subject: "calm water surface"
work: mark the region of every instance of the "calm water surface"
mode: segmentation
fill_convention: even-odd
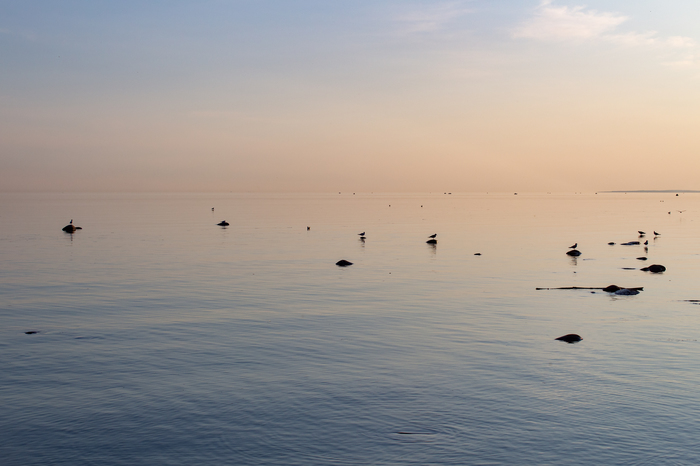
[[[528,195],[498,194],[343,194],[327,195],[147,195],[1,194],[0,201],[0,457],[3,465],[296,465],[695,464],[700,464],[700,306],[684,300],[700,299],[700,194],[642,194]],[[606,286],[645,287],[638,296],[617,296],[586,290],[535,291],[535,287]],[[649,247],[619,245],[637,239],[637,230],[648,231]],[[654,262],[667,266],[667,273],[655,275],[637,270]],[[584,341],[571,345],[553,339],[567,333],[580,333]],[[71,218],[84,229],[70,236],[60,230]],[[576,241],[583,255],[574,260],[564,253]],[[355,263],[346,269],[333,265],[342,258]],[[438,233],[436,247],[424,243],[432,233]],[[231,223],[226,229],[215,225],[224,218]]]

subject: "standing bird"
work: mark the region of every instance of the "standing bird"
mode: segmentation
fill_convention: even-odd
[[[638,232],[640,236],[644,236],[646,233],[643,231],[638,231]]]
[[[578,244],[579,243],[574,243],[574,245],[568,247],[571,249],[573,249],[577,248]]]
[[[359,233],[358,236],[365,236],[365,232],[361,232],[363,233]]]
[[[438,233],[431,235],[430,234],[429,238],[434,238],[432,239],[436,238],[437,234]]]
[[[660,234],[655,231],[653,232],[654,234],[654,236],[659,236]]]

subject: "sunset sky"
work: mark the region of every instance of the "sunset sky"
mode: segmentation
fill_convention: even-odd
[[[406,1],[366,0],[210,0],[196,1],[0,0],[0,191],[158,191],[401,192],[588,191],[648,189],[700,189],[700,3],[696,0],[543,0]]]

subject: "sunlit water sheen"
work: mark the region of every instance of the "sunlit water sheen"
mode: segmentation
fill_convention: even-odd
[[[389,195],[344,193],[331,195],[54,195],[0,194],[0,463],[6,465],[274,465],[699,464],[700,455],[700,306],[683,300],[700,299],[700,194],[643,194],[553,195],[459,194]],[[639,296],[616,296],[584,290],[536,291],[535,287],[608,286],[645,287]],[[649,247],[618,245],[637,238],[637,230],[648,231]],[[655,276],[635,269],[655,263],[666,265],[667,272]],[[553,338],[570,333],[580,333],[584,341],[569,345]],[[71,236],[60,230],[71,218],[84,229]],[[564,254],[577,241],[583,255],[575,260]],[[432,233],[438,233],[436,248],[424,243]],[[333,265],[342,258],[355,263],[346,269]],[[229,228],[215,226],[225,218]],[[363,244],[356,233],[368,234]]]

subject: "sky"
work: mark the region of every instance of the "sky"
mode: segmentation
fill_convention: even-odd
[[[700,189],[700,3],[696,0],[474,0],[470,1],[304,0],[119,0],[0,0],[0,191],[43,192],[579,192],[646,189]]]

